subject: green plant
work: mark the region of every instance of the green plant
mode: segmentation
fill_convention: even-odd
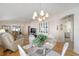
[[[37,46],[42,46],[45,41],[47,38],[47,36],[42,34],[40,34],[33,40],[33,44]]]

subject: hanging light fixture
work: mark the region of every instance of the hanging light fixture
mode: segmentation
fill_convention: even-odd
[[[33,15],[32,19],[36,20],[35,19],[39,21],[42,21],[46,19],[47,17],[48,19],[48,13],[44,13],[44,11],[42,9],[39,14],[35,11],[33,14]]]

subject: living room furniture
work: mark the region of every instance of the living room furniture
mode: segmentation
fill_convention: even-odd
[[[34,35],[29,35],[29,44],[24,46],[24,48],[31,48],[33,46],[32,42],[35,38]]]
[[[32,48],[28,51],[31,56],[45,56],[45,49],[42,47],[34,47]]]
[[[6,32],[1,35],[2,43],[4,48],[9,49],[12,51],[16,51],[17,49],[17,47],[15,43],[14,44],[14,39],[12,35],[9,33]]]
[[[22,46],[24,46],[28,44],[29,44],[29,40],[26,38],[17,38],[19,39],[15,41],[15,44],[18,45],[18,44]]]
[[[18,44],[18,48],[20,56],[28,56],[28,53],[27,55],[23,48],[19,45]]]
[[[14,38],[15,41],[16,39],[19,34],[17,31],[12,31],[12,33],[11,33]]]
[[[53,49],[56,44],[57,41],[53,39],[49,38],[48,39],[45,43],[44,43],[42,47],[44,48],[43,51],[44,51],[44,55],[45,55]]]
[[[51,39],[49,39],[49,40],[45,42],[45,44],[40,47],[33,45],[31,45],[31,47],[28,45],[27,45],[23,47],[26,51],[27,49],[28,55],[33,56],[44,56],[53,49],[56,43],[56,42]],[[52,40],[52,41],[51,42],[51,40]],[[31,42],[32,44],[32,41]]]
[[[64,45],[61,55],[62,56],[64,56],[69,46],[69,43],[67,41]]]
[[[23,35],[18,35],[15,41],[15,44],[18,45],[24,46],[28,44],[29,44],[29,40],[27,36]]]
[[[51,49],[56,45],[57,40],[53,38],[48,38],[48,39],[44,44],[43,46],[46,48]]]
[[[34,45],[33,46],[33,41],[35,38],[35,36],[33,35],[29,35],[29,45],[26,45],[22,47],[27,50],[28,50],[28,54],[31,56],[40,56],[45,55],[44,50],[44,48],[42,47],[38,47]]]
[[[27,53],[31,53],[29,55],[42,56],[44,56],[53,49],[56,44],[57,41],[55,39],[49,38],[45,41],[43,45],[41,46],[40,47],[32,44],[34,42],[32,42],[35,37],[32,35],[30,36],[29,37],[29,45],[24,46],[22,47],[30,52]]]
[[[37,47],[33,48],[33,47],[29,49],[22,48],[19,44],[18,47],[18,48],[20,56],[42,56],[43,54],[43,51],[42,53],[42,54],[38,53],[35,52],[40,52],[38,50],[39,48]],[[40,50],[42,51],[44,50],[41,50],[42,49],[44,48],[40,48]]]
[[[4,47],[6,49],[8,49],[12,51],[16,51],[17,50],[17,46],[15,45],[19,45],[18,44],[22,46],[27,45],[29,42],[28,37],[27,39],[27,35],[26,37],[19,35],[16,39],[15,41],[14,38],[15,37],[11,36],[13,35],[7,32],[3,32],[5,33],[0,33],[0,45]]]
[[[70,43],[66,42],[63,47],[61,54],[57,53],[57,52],[52,50],[48,53],[47,54],[46,56],[64,56],[68,48],[69,44]]]
[[[35,47],[27,48],[23,47],[23,48],[29,56],[45,56],[45,51],[43,47],[37,47],[33,46]]]
[[[18,48],[20,56],[43,56],[44,54],[43,55],[44,51],[43,53],[43,48],[39,48],[37,47],[33,48],[33,47],[29,49],[25,49],[23,48],[19,45],[18,44]],[[41,51],[41,52],[40,53],[40,51]]]

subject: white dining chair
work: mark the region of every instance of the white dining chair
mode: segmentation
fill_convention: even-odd
[[[69,43],[67,41],[64,45],[61,55],[62,56],[64,56],[69,46]]]
[[[53,50],[47,53],[46,56],[64,56],[66,52],[69,45],[69,44],[70,43],[66,42],[63,47],[61,54],[60,54],[55,51],[53,51]]]
[[[35,39],[34,35],[29,35],[29,44],[24,46],[23,48],[28,49],[32,47],[33,45],[33,40]]]
[[[19,49],[20,56],[29,56],[20,45],[18,45],[18,49]]]

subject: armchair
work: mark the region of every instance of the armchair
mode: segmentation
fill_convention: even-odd
[[[14,44],[14,39],[12,35],[9,33],[6,32],[1,35],[2,40],[2,44],[4,48],[9,49],[13,51],[16,51],[17,49],[17,47],[15,43]]]

